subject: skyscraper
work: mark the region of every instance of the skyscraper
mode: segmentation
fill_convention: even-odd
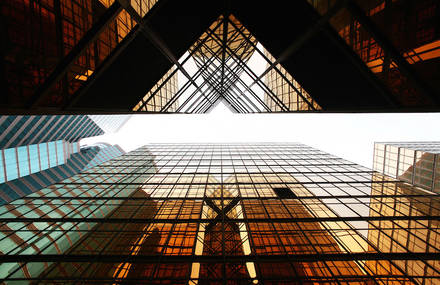
[[[114,146],[97,145],[90,151],[80,150],[79,143],[80,139],[118,131],[131,117],[126,115],[43,115],[21,116],[10,115],[12,116],[0,116],[0,204],[11,201],[59,181],[99,163],[124,153],[121,148]]]
[[[117,145],[111,145],[103,143],[95,144],[91,146],[80,147],[78,143],[70,143],[60,140],[53,142],[43,143],[6,149],[0,151],[0,205],[8,203],[14,200],[30,194],[102,163],[126,153]]]
[[[345,160],[301,144],[263,143],[259,144],[151,144],[114,159],[0,208],[1,235],[0,240],[0,277],[3,281],[76,282],[159,284],[310,284],[319,283],[360,284],[437,284],[440,279],[438,236],[439,195],[422,192],[414,187]]]
[[[375,143],[374,152],[374,159],[373,166],[374,170],[397,179],[436,193],[440,193],[440,142],[382,142],[380,143]]]
[[[170,1],[146,0],[119,1],[107,0],[72,0],[58,1],[36,0],[3,0],[0,7],[2,38],[0,49],[0,91],[5,95],[0,98],[0,111],[4,113],[43,114],[48,111],[60,114],[89,113],[167,112],[200,113],[208,112],[222,100],[235,112],[285,112],[308,111],[333,112],[398,111],[438,111],[440,106],[440,79],[438,75],[440,48],[439,2],[434,0],[349,0],[345,1],[297,0],[292,3],[280,0],[270,2],[211,0],[209,6],[202,0]],[[251,58],[256,59],[263,68],[258,69]]]
[[[125,115],[60,115],[12,116],[0,116],[0,149],[12,148],[20,146],[29,145],[62,140],[69,142],[77,142],[83,138],[101,135],[105,133],[114,132],[118,131],[128,120],[131,116]]]

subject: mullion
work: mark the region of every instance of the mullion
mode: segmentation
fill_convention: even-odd
[[[285,111],[289,111],[288,107],[286,106],[285,105],[266,85],[259,80],[257,80],[257,85],[258,83],[259,87],[263,89],[263,90],[266,89],[271,95],[272,100],[278,104],[281,109],[285,109]],[[245,63],[239,58],[237,58],[239,62],[243,62],[243,66],[246,67],[243,69],[247,75],[254,79],[259,77],[248,67],[246,63]],[[228,46],[225,46],[226,49],[229,50],[230,53],[233,53]],[[262,88],[261,85],[265,87],[265,88]],[[214,33],[213,36],[216,36]]]
[[[216,66],[213,64],[216,68],[215,70],[216,70],[222,66]],[[249,111],[245,109],[247,108],[239,108],[245,110],[246,110],[247,113]],[[215,74],[215,71],[211,71],[211,74]],[[211,80],[208,81],[211,82]],[[224,97],[223,95],[222,97]],[[229,103],[231,103],[230,101]]]
[[[248,88],[246,84],[245,85],[237,74],[237,77],[248,90],[254,97],[258,98],[257,101],[261,104],[267,109],[269,108],[263,103],[259,101],[262,101],[258,97],[252,90]],[[231,55],[231,57],[235,57],[233,56],[236,55],[234,51],[231,52],[233,53],[229,52],[227,53]],[[208,28],[208,32],[211,36],[215,33],[212,31],[211,32]],[[241,46],[245,41],[244,41],[237,47],[238,50]],[[235,37],[235,38],[238,37],[238,33]],[[237,62],[234,58],[233,60]],[[236,31],[234,35],[237,33]],[[244,62],[241,64],[245,64]],[[227,47],[222,47],[225,48]],[[213,40],[215,40],[214,38]],[[238,65],[240,65],[239,63]],[[245,97],[247,97],[246,95]]]
[[[274,69],[290,86],[309,106],[312,110],[316,110],[316,109],[311,102],[309,102],[307,98],[291,83],[278,68],[274,65],[273,64],[258,48],[256,44],[251,43],[251,44],[254,48],[271,66],[273,65],[273,67],[269,67],[266,71],[265,70],[261,76],[254,80],[254,82],[249,86],[251,87],[256,84],[257,84],[258,81],[261,81],[263,75],[269,72],[271,70],[269,69]],[[238,29],[235,24],[231,21],[230,23],[237,29]],[[245,36],[241,31],[239,32],[244,36]]]
[[[175,69],[171,75],[165,80],[164,81],[155,91],[143,104],[141,107],[145,107],[149,100],[150,101],[156,94],[166,83],[172,76],[176,72],[180,69],[176,68]],[[194,54],[198,49],[200,45],[201,45],[208,39],[206,38],[197,43],[197,44],[193,50],[189,52],[188,56],[182,61],[181,65],[183,66]],[[213,29],[215,30],[220,26],[218,25]],[[177,94],[176,93],[173,97],[173,98],[177,96]],[[188,82],[190,81],[189,79]]]

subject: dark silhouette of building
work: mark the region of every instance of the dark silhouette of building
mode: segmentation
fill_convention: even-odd
[[[438,111],[440,102],[439,71],[440,45],[439,2],[434,0],[407,1],[403,0],[344,0],[338,1],[302,0],[292,3],[280,0],[269,3],[246,0],[235,1],[219,0],[211,1],[209,6],[202,0],[174,1],[141,0],[137,1],[72,0],[67,1],[48,1],[6,0],[0,5],[2,37],[1,52],[1,113],[72,113],[182,112],[199,113],[208,112],[220,102],[224,102],[232,111],[245,113],[254,112],[330,111],[348,112],[395,111]],[[255,61],[262,63],[264,67],[259,71]]]

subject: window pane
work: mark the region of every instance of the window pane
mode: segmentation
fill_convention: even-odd
[[[55,142],[49,142],[48,145],[49,159],[49,163],[50,167],[53,167],[57,165],[56,156]]]
[[[45,143],[41,143],[43,144],[39,144],[40,153],[41,169],[42,170],[48,169],[49,168],[48,155],[47,148],[47,144]]]
[[[16,157],[15,148],[11,148],[13,149],[5,149],[4,152],[6,164],[7,180],[12,180],[18,178],[18,173],[17,162]]]
[[[30,168],[31,166],[30,172],[33,173],[38,172],[40,169],[38,155],[38,145],[31,145],[29,146],[29,150]]]
[[[63,142],[61,141],[57,141],[56,144],[57,151],[57,155],[58,165],[63,164],[64,164],[65,160],[64,162],[64,155]]]
[[[20,177],[25,176],[30,174],[29,171],[29,164],[27,147],[26,146],[22,146],[17,148],[18,161],[19,163]]]

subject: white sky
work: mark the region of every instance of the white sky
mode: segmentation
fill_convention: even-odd
[[[440,141],[440,133],[437,129],[440,125],[440,113],[394,114],[287,114],[232,114],[223,104],[219,104],[210,114],[195,115],[177,114],[170,114],[134,115],[122,128],[118,133],[83,139],[80,144],[91,144],[97,142],[107,142],[113,144],[118,144],[127,152],[149,143],[220,142],[299,142],[305,144],[365,166],[371,168],[373,156],[373,145],[375,141]]]

